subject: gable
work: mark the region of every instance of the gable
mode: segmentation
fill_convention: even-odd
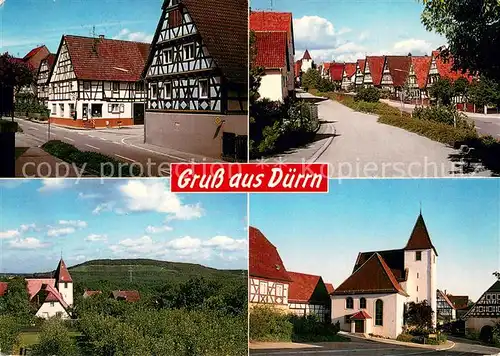
[[[500,318],[500,281],[496,281],[478,300],[469,311],[465,314],[464,318]]]
[[[328,302],[330,298],[327,288],[320,276],[306,274],[294,272],[288,272],[289,275],[292,281],[290,285],[288,298],[290,302],[305,303],[312,303],[316,302],[321,303]]]
[[[438,254],[430,238],[423,216],[420,213],[419,215],[413,229],[409,239],[405,248],[405,250],[423,250],[432,249],[437,256]]]
[[[64,37],[60,46],[58,52],[52,72],[50,76],[50,82],[64,81],[70,79],[75,79],[76,77],[73,66],[70,56],[67,43]]]

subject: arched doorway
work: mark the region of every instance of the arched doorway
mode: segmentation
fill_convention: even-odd
[[[492,343],[493,341],[493,330],[492,326],[486,325],[481,328],[479,337],[481,341],[488,343]]]

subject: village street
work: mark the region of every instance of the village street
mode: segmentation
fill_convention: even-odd
[[[396,127],[383,124],[377,122],[377,116],[354,111],[340,103],[330,100],[326,100],[319,103],[319,117],[322,123],[318,139],[307,147],[298,149],[282,156],[284,162],[304,161],[330,164],[330,176],[337,178],[357,177],[361,178],[378,177],[412,177],[416,178],[427,177],[448,177],[462,174],[459,165],[451,160],[452,155],[457,155],[457,151],[440,143]],[[490,176],[488,171],[471,173],[478,176]]]
[[[143,125],[118,129],[80,130],[50,125],[50,139],[63,141],[72,145],[83,151],[91,151],[104,154],[125,163],[137,163],[141,165],[145,175],[152,176],[169,176],[169,164],[173,162],[188,162],[193,160],[197,162],[203,161],[203,157],[193,155],[143,143],[144,131]],[[39,147],[48,141],[48,125],[21,119],[16,119],[23,131],[16,134],[16,147]],[[40,158],[32,158],[33,163],[40,164]],[[30,158],[24,158],[24,163],[30,162]]]
[[[367,340],[357,339],[350,342],[327,343],[317,344],[311,347],[304,348],[272,349],[250,349],[250,355],[257,356],[268,356],[275,355],[284,356],[307,355],[330,355],[334,356],[339,355],[374,356],[388,356],[421,355],[432,356],[436,355],[445,356],[468,356],[479,355],[483,356],[496,355],[500,353],[500,349],[467,343],[456,342],[454,347],[448,350],[437,351],[412,347],[408,347],[390,344],[385,344]]]

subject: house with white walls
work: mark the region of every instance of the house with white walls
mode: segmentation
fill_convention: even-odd
[[[61,258],[52,278],[27,278],[26,282],[29,299],[31,304],[37,308],[36,317],[47,319],[53,317],[57,316],[63,319],[67,319],[71,317],[70,310],[74,303],[73,296],[73,281],[64,261]],[[8,282],[0,282],[0,298],[8,292]]]
[[[497,280],[487,289],[470,309],[463,317],[465,321],[465,327],[467,333],[473,332],[480,333],[482,332],[491,333],[496,324],[500,322],[500,280]]]
[[[50,112],[50,122],[66,126],[90,128],[117,127],[138,124],[142,124],[144,119],[144,105],[146,94],[141,76],[149,51],[150,45],[145,43],[108,39],[101,36],[97,38],[77,36],[63,35],[56,56],[55,62],[49,76],[48,108]]]
[[[447,323],[456,320],[456,309],[454,305],[451,301],[446,293],[446,291],[442,291],[438,289],[437,292],[437,305],[436,303],[437,322],[441,324]]]
[[[436,268],[437,252],[432,242],[422,215],[420,213],[406,246],[402,249],[366,252],[359,253],[351,275],[331,293],[331,319],[333,323],[339,322],[342,330],[349,332],[363,334],[372,334],[395,339],[403,330],[405,304],[412,302],[418,303],[426,300],[434,312],[433,325],[436,325],[436,301],[437,297],[436,276]]]

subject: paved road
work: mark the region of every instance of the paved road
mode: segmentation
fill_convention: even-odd
[[[318,103],[320,120],[326,121],[325,125],[333,125],[335,129],[335,137],[330,145],[315,162],[330,163],[330,175],[337,178],[350,177],[368,178],[373,177],[391,177],[395,178],[408,177],[418,178],[427,177],[449,177],[463,174],[456,163],[452,162],[450,155],[456,155],[457,151],[440,143],[399,128],[379,123],[376,116],[362,113],[356,112],[334,101],[328,100]],[[471,174],[482,176],[490,176],[490,172],[484,171]]]
[[[457,343],[452,349],[444,351],[438,351],[380,343],[367,340],[360,340],[342,343],[325,343],[320,345],[320,347],[297,349],[251,350],[249,355],[258,356],[273,356],[271,355],[284,356],[311,355],[326,356],[354,355],[359,356],[397,356],[412,355],[441,356],[454,356],[495,355],[499,353],[500,349],[476,345]]]
[[[118,129],[90,130],[84,130],[72,129],[50,125],[50,140],[57,139],[73,145],[83,151],[92,151],[104,154],[126,163],[134,163],[144,171],[143,176],[169,176],[169,163],[176,162],[203,161],[202,157],[160,148],[143,143],[143,126],[130,127]],[[23,130],[23,134],[16,134],[16,147],[30,147],[39,146],[49,140],[48,125],[19,119],[17,121]]]

